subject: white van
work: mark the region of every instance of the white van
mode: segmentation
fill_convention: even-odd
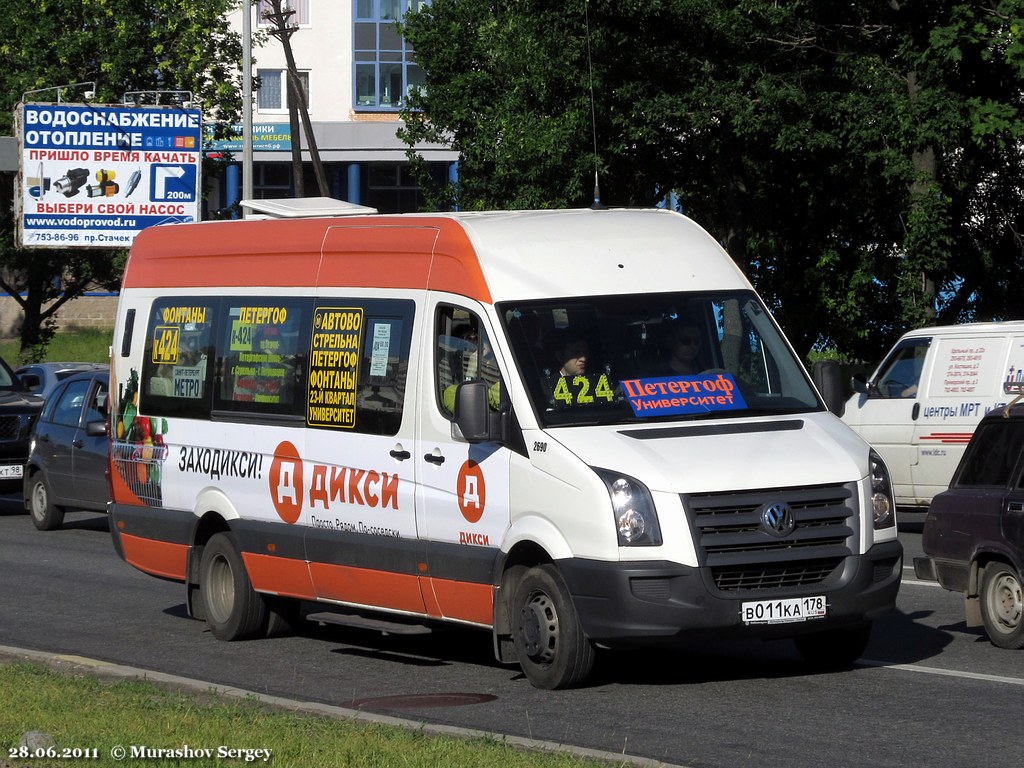
[[[873,617],[893,608],[903,567],[887,470],[871,448],[825,408],[809,377],[748,281],[712,237],[683,215],[657,210],[573,210],[320,218],[169,225],[145,229],[135,241],[124,274],[112,351],[111,531],[119,556],[142,571],[184,583],[189,610],[223,640],[264,635],[300,618],[402,632],[452,622],[489,631],[499,661],[519,664],[532,684],[547,689],[578,685],[588,677],[597,649],[682,644],[688,639],[792,637],[809,661],[848,665],[864,651]]]
[[[869,379],[854,377],[854,393],[845,405],[842,418],[880,453],[890,472],[898,506],[923,511],[937,493],[946,490],[981,417],[1012,399],[1003,389],[1007,383],[1024,381],[1024,321],[968,324],[917,329],[902,336]]]

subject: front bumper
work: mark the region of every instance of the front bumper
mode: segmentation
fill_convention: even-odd
[[[867,554],[846,558],[840,577],[827,585],[761,591],[725,592],[710,587],[703,569],[666,562],[615,563],[576,559],[559,561],[559,567],[571,593],[584,630],[591,641],[605,646],[670,645],[696,639],[785,637],[860,624],[894,608],[902,573],[903,551],[898,540],[876,544]],[[742,602],[810,596],[823,595],[827,598],[827,617],[785,624],[743,624],[740,614]]]

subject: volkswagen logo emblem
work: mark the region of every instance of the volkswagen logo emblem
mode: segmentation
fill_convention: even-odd
[[[761,527],[770,534],[777,537],[785,537],[795,529],[795,519],[791,507],[785,502],[773,502],[763,507],[761,513]]]

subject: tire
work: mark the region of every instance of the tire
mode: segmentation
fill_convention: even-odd
[[[64,519],[64,509],[52,503],[52,495],[42,472],[37,472],[31,477],[29,495],[29,510],[34,526],[41,531],[48,531],[60,528]]]
[[[818,633],[798,636],[793,639],[798,651],[806,662],[816,668],[824,670],[837,670],[849,668],[862,656],[869,642],[872,628],[871,622],[866,622],[855,627],[829,630]]]
[[[200,568],[200,589],[207,623],[212,634],[218,639],[228,641],[249,639],[262,636],[266,633],[268,618],[266,606],[261,596],[254,591],[232,536],[228,533],[219,533],[210,538],[203,550]]]
[[[266,606],[268,615],[266,629],[264,635],[268,638],[273,638],[294,635],[300,621],[300,605],[298,601],[286,598],[271,598],[263,597]]]
[[[982,585],[980,605],[984,628],[991,642],[998,647],[1015,650],[1024,648],[1024,602],[1021,577],[1013,567],[1004,563],[990,563],[985,569]]]
[[[527,679],[537,688],[553,690],[578,686],[587,678],[593,667],[596,651],[584,633],[570,595],[561,577],[552,565],[543,565],[527,570],[516,587],[510,612],[515,645],[519,662]]]

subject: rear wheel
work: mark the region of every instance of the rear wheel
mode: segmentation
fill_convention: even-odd
[[[855,627],[829,630],[818,633],[794,637],[794,642],[801,656],[810,664],[821,669],[843,669],[852,666],[863,654],[869,642],[872,626],[869,621]]]
[[[1017,650],[1024,647],[1024,601],[1020,576],[1012,566],[1002,563],[990,563],[985,569],[980,600],[982,617],[986,632],[991,642],[998,647]]]
[[[206,621],[213,635],[220,640],[241,640],[262,636],[266,630],[268,618],[266,606],[261,596],[254,591],[233,538],[230,533],[219,533],[211,537],[204,548],[200,567],[201,583],[201,595],[205,608]]]
[[[514,640],[520,665],[529,681],[538,688],[547,689],[569,688],[581,684],[589,674],[595,661],[595,650],[583,631],[574,605],[563,580],[552,565],[543,565],[526,570],[515,591],[510,613],[513,624]]]
[[[36,472],[30,480],[29,501],[29,509],[33,523],[38,530],[44,531],[55,530],[62,525],[64,517],[64,509],[52,504],[52,496],[42,472]]]

